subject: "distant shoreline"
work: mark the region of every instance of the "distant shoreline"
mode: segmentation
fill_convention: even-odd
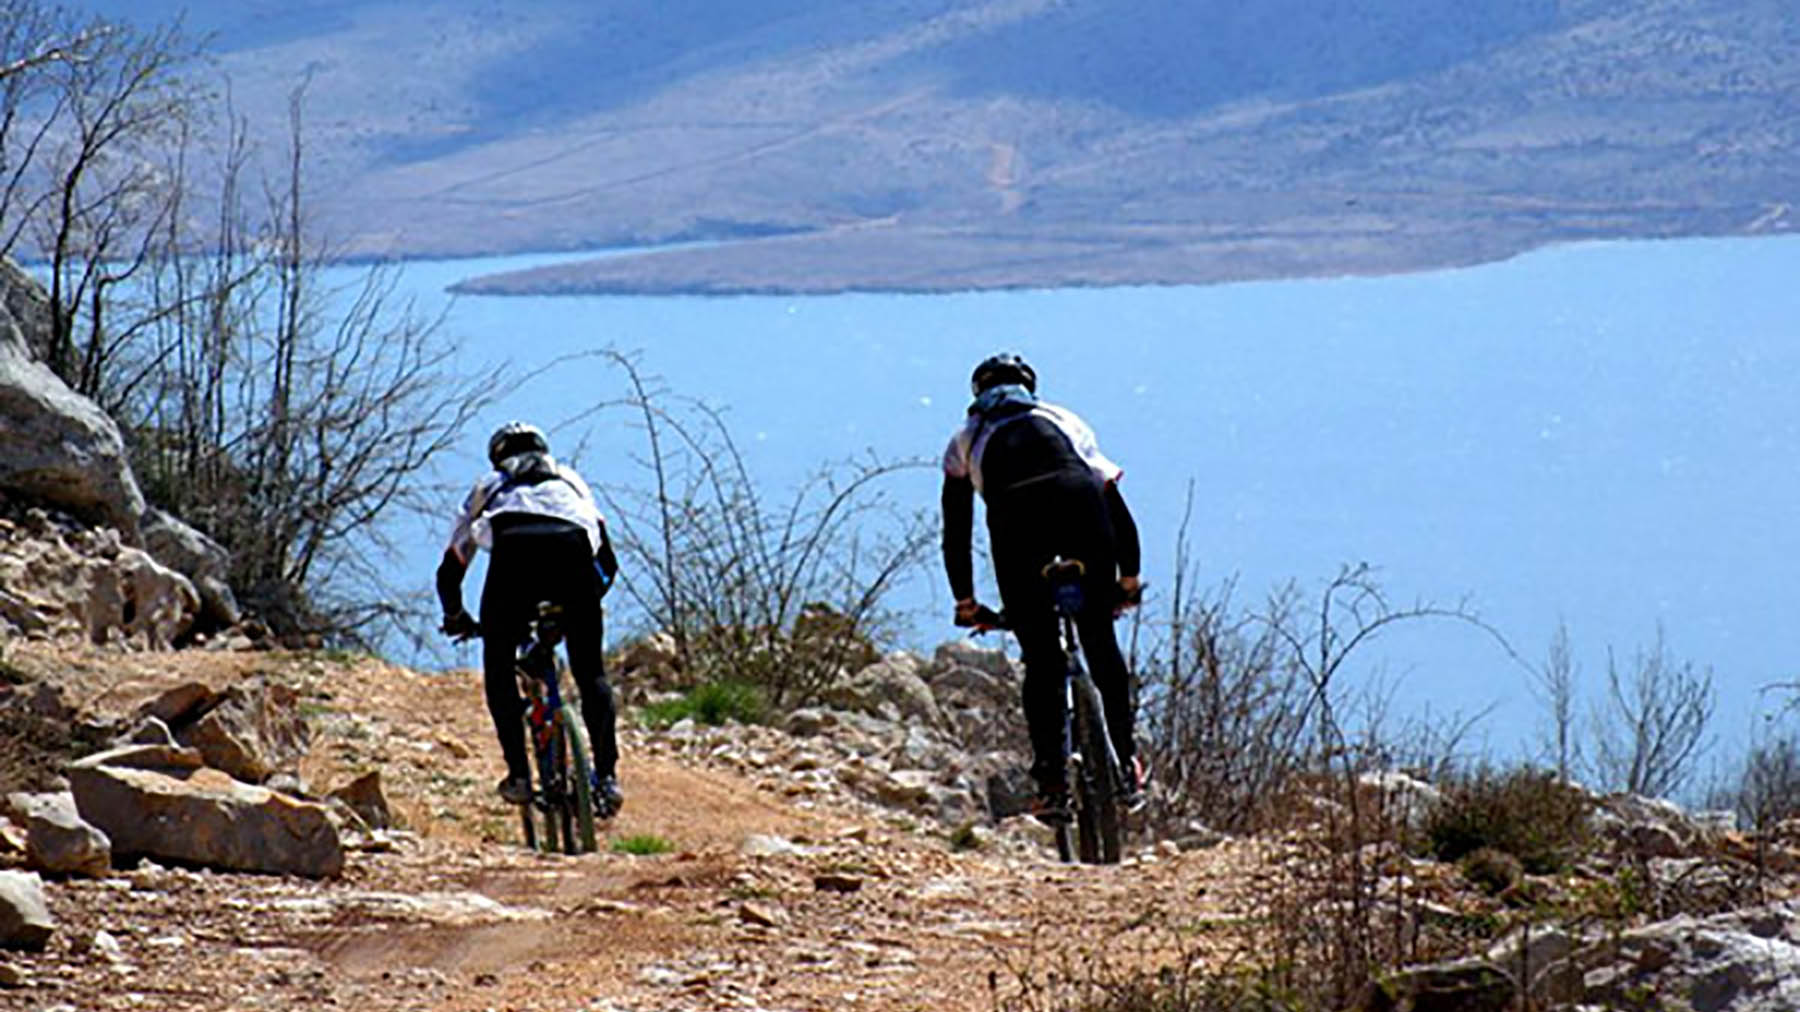
[[[1154,287],[1346,277],[1373,277],[1456,269],[1505,260],[1538,249],[1577,242],[1768,237],[1793,234],[1782,221],[1778,231],[1747,231],[1741,228],[1525,229],[1506,227],[1297,234],[1241,234],[1232,237],[1135,241],[1105,234],[998,235],[931,232],[802,232],[767,238],[606,247],[592,252],[547,250],[533,252],[560,258],[560,262],[473,276],[448,286],[452,294],[490,296],[593,296],[704,297],[941,294],[1083,288]],[[460,258],[418,258],[445,262]]]

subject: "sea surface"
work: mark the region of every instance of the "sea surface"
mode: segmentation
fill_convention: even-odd
[[[1715,728],[1723,755],[1762,733],[1782,699],[1760,689],[1799,678],[1800,458],[1800,237],[1569,245],[1490,265],[1403,276],[1235,284],[894,296],[760,297],[455,297],[443,290],[462,278],[559,260],[533,256],[406,265],[401,287],[424,311],[439,311],[467,369],[504,361],[521,373],[549,367],[486,411],[444,477],[458,486],[478,475],[486,431],[515,416],[542,423],[595,483],[639,481],[644,437],[624,408],[592,409],[625,393],[625,376],[588,352],[627,350],[672,393],[721,408],[756,477],[777,500],[823,463],[866,453],[934,462],[966,409],[970,368],[994,350],[1019,350],[1038,368],[1041,395],[1083,415],[1127,473],[1122,487],[1142,530],[1153,616],[1174,583],[1174,551],[1182,525],[1200,587],[1232,581],[1242,608],[1289,581],[1314,594],[1345,565],[1370,563],[1395,607],[1431,603],[1475,612],[1512,646],[1464,623],[1402,622],[1362,648],[1343,678],[1390,696],[1390,711],[1440,722],[1486,712],[1470,745],[1508,755],[1533,752],[1546,725],[1528,675],[1563,622],[1587,693],[1597,699],[1610,664],[1624,669],[1661,634],[1671,655],[1712,671],[1721,694]],[[935,562],[893,597],[909,618],[902,645],[926,646],[952,636],[949,596]],[[454,504],[447,496],[442,518],[398,529],[408,548],[398,567],[426,592]],[[939,478],[929,465],[898,475],[887,488],[898,500],[934,510]],[[612,616],[613,634],[631,631],[630,615]]]

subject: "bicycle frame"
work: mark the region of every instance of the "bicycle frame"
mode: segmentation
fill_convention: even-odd
[[[557,851],[559,836],[564,852],[592,851],[595,845],[592,809],[588,794],[586,746],[580,723],[562,697],[555,650],[562,637],[556,623],[557,609],[540,602],[537,614],[517,652],[514,671],[525,702],[525,718],[529,744],[536,761],[538,774],[530,802],[520,808],[526,847],[538,850],[537,819],[543,819],[544,834],[543,849]]]
[[[1078,849],[1081,860],[1088,863],[1116,863],[1120,858],[1120,812],[1118,806],[1123,787],[1123,771],[1107,723],[1103,699],[1084,663],[1075,621],[1086,605],[1082,581],[1086,568],[1077,560],[1060,560],[1044,568],[1043,575],[1050,584],[1053,602],[1057,612],[1065,656],[1063,749],[1076,806],[1075,819],[1079,840],[1070,839],[1074,831],[1066,824],[1057,828],[1057,845],[1060,858],[1073,861]]]
[[[1075,803],[1074,820],[1063,820],[1054,826],[1059,857],[1066,862],[1079,858],[1086,863],[1116,863],[1120,858],[1123,815],[1119,804],[1124,791],[1124,772],[1109,731],[1101,693],[1084,665],[1076,621],[1085,609],[1085,566],[1077,559],[1058,559],[1041,570],[1050,588],[1065,658],[1064,684],[1065,702],[1062,736],[1062,755]],[[971,622],[978,633],[987,629],[1010,629],[1007,615],[979,606]]]

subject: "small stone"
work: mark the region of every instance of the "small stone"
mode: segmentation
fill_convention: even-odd
[[[840,893],[853,893],[862,889],[863,881],[860,877],[842,873],[822,873],[814,876],[813,882],[816,890]]]
[[[803,849],[783,837],[761,834],[753,834],[745,837],[739,847],[740,853],[746,856],[758,857],[794,856],[803,853]]]
[[[4,816],[0,814],[0,855],[17,857],[25,854],[27,845],[27,836],[25,830]]]
[[[473,985],[481,987],[491,987],[498,985],[498,978],[494,973],[488,972],[476,973],[473,979]]]
[[[122,964],[127,962],[123,949],[116,937],[106,930],[102,929],[95,932],[92,937],[91,948],[109,962],[115,964]]]
[[[42,951],[57,928],[45,902],[42,881],[36,873],[0,869],[0,948],[11,948],[32,951]]]
[[[23,988],[29,986],[31,980],[22,969],[9,963],[0,962],[0,988],[11,989]]]
[[[761,928],[776,928],[783,922],[782,912],[777,909],[753,902],[743,902],[738,909],[738,918],[744,923]]]

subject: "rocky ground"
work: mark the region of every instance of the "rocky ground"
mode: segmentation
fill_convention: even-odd
[[[500,771],[474,674],[426,675],[367,659],[224,652],[141,654],[10,646],[13,667],[49,671],[91,710],[140,699],[187,679],[228,681],[253,672],[296,686],[316,734],[300,770],[306,784],[328,787],[377,769],[399,827],[355,842],[341,877],[323,880],[166,867],[150,860],[103,877],[51,880],[45,891],[58,929],[45,951],[5,956],[0,1009],[248,1009],[320,1005],[363,1009],[990,1008],[1021,968],[1045,969],[1048,953],[1102,944],[1121,953],[1164,944],[1156,909],[1172,904],[1225,925],[1254,911],[1261,845],[1238,841],[1185,853],[1173,844],[1147,848],[1118,868],[1074,869],[1054,865],[1040,836],[1022,822],[956,835],[934,819],[862,802],[845,793],[800,789],[768,755],[778,732],[625,733],[627,808],[608,829],[606,852],[573,858],[522,851],[509,810],[491,795]],[[637,856],[612,849],[653,837],[668,843],[669,852]]]
[[[951,774],[923,786],[889,771],[908,744],[875,724],[830,737],[815,714],[798,728],[643,728],[627,713],[622,774],[629,799],[597,855],[545,856],[520,849],[512,813],[492,793],[501,771],[474,673],[424,674],[362,657],[220,649],[151,653],[9,641],[0,713],[62,699],[73,739],[197,681],[215,691],[251,682],[288,691],[308,729],[290,788],[315,798],[376,771],[389,821],[345,828],[342,873],[329,877],[236,873],[146,859],[93,874],[44,875],[43,897],[57,926],[42,951],[0,952],[0,1010],[339,1008],[366,1010],[1042,1009],[1052,975],[1093,974],[1097,967],[1237,966],[1264,955],[1272,920],[1317,915],[1291,906],[1295,864],[1313,854],[1294,836],[1236,840],[1198,832],[1136,843],[1124,864],[1101,868],[1058,866],[1038,828],[1023,819],[946,821],[960,803]],[[1774,1005],[1714,1004],[1717,1009],[1783,1008],[1800,959],[1800,911],[1781,906],[1727,925],[1691,925],[1643,943],[1614,976],[1638,982],[1680,960],[1716,959],[1730,939],[1747,939],[1754,951],[1730,994],[1773,993]],[[1452,866],[1394,855],[1382,864],[1417,916],[1474,924],[1505,909]],[[1793,895],[1800,838],[1760,853],[1771,873],[1757,880],[1759,902]],[[1670,850],[1671,874],[1705,877],[1723,865],[1685,858],[1677,835],[1643,828],[1643,848]],[[51,764],[12,761],[0,768],[5,790],[56,786]],[[27,865],[15,828],[0,834],[0,869]],[[827,710],[822,723],[856,723]]]

